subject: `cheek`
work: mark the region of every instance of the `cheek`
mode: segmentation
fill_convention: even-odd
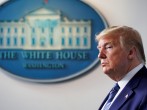
[[[119,54],[115,55],[117,56],[112,56],[110,60],[111,65],[117,67],[115,66],[120,66],[118,65],[122,66],[126,64],[127,60],[127,56],[125,54],[121,53]]]
[[[111,54],[108,58],[108,60],[111,66],[116,66],[121,63],[125,61],[126,60],[126,56],[124,54],[120,53],[114,53],[116,54]]]

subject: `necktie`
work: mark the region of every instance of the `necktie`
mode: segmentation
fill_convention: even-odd
[[[109,110],[109,108],[113,99],[118,91],[120,87],[118,87],[120,86],[116,83],[114,87],[112,89],[109,94],[109,96],[103,109],[104,110]]]

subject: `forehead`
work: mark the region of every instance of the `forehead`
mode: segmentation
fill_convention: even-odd
[[[108,43],[110,44],[111,42],[111,44],[116,43],[118,43],[119,39],[119,37],[115,36],[103,36],[105,37],[101,37],[99,40],[99,41],[98,45],[104,45]]]

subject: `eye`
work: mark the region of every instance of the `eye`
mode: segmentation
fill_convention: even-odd
[[[106,44],[105,49],[112,49],[114,47],[111,45],[107,45]]]

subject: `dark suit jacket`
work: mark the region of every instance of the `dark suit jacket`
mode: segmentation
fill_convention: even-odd
[[[122,91],[116,99],[111,106],[109,110],[147,110],[147,70],[145,66],[139,70],[139,71],[129,82]],[[98,110],[102,110],[100,109],[102,108],[104,104],[107,99],[108,95],[103,102]]]

